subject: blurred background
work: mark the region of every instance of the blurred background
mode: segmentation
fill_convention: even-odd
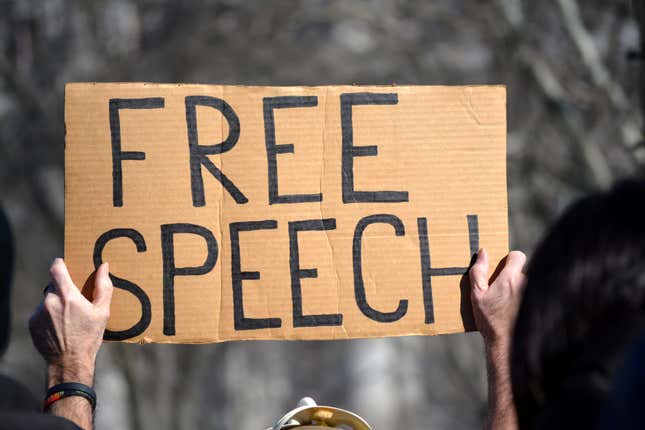
[[[141,81],[269,85],[360,84],[504,84],[508,86],[508,170],[511,246],[529,253],[548,224],[577,196],[644,169],[645,161],[640,85],[644,72],[639,54],[641,39],[637,14],[643,0],[479,0],[223,1],[99,0],[0,0],[0,202],[7,212],[16,236],[17,263],[13,294],[12,343],[0,363],[0,372],[17,377],[40,396],[44,385],[44,367],[28,336],[26,320],[41,297],[51,259],[62,254],[64,226],[64,83],[72,81]],[[97,373],[98,429],[266,429],[306,394],[321,402],[357,411],[378,429],[465,429],[482,427],[486,410],[485,362],[479,333],[426,338],[421,337],[331,342],[252,342],[194,346],[105,344],[100,354]]]

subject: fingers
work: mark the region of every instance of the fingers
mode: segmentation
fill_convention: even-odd
[[[50,268],[50,275],[54,292],[58,293],[63,296],[66,296],[73,293],[74,291],[78,292],[78,290],[74,284],[70,276],[67,268],[64,262],[61,258],[56,258]],[[52,289],[50,286],[50,292]]]
[[[93,299],[93,304],[98,307],[109,309],[113,292],[113,285],[109,276],[109,267],[108,263],[103,263],[96,271]]]
[[[516,282],[515,286],[517,291],[521,294],[522,294],[526,285],[526,276],[525,274],[520,272],[517,276]]]
[[[55,287],[54,288],[53,283],[51,280],[45,287],[43,290],[43,297],[46,297],[48,293],[53,292]]]
[[[526,256],[523,252],[519,251],[511,251],[507,257],[505,266],[504,270],[507,270],[513,273],[521,273],[521,272],[526,261]]]
[[[472,291],[478,291],[482,292],[487,290],[489,286],[487,277],[488,273],[488,269],[489,265],[487,253],[484,249],[480,249],[477,255],[477,259],[471,268],[469,272],[469,277]]]
[[[524,253],[520,251],[511,251],[506,258],[505,265],[502,271],[498,275],[493,283],[495,285],[509,285],[514,290],[521,290],[524,284],[525,276],[522,272],[522,270],[526,261],[526,257]]]

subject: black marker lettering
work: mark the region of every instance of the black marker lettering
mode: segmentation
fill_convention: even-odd
[[[123,195],[122,164],[122,160],[145,160],[145,153],[137,151],[121,151],[121,144],[120,109],[156,109],[164,107],[164,98],[143,98],[139,99],[109,99],[109,119],[111,135],[113,176],[113,206],[118,207],[123,206]]]
[[[234,326],[236,330],[251,330],[269,328],[280,328],[282,322],[280,318],[246,318],[244,315],[243,298],[243,280],[256,280],[260,279],[260,273],[257,271],[241,271],[239,235],[239,231],[248,231],[272,229],[277,229],[277,221],[273,220],[267,220],[263,221],[236,222],[229,224],[231,245],[231,265],[233,296],[234,314]]]
[[[280,97],[263,98],[263,111],[265,131],[265,143],[267,155],[268,169],[268,178],[269,204],[286,203],[318,202],[322,201],[322,193],[314,194],[302,194],[280,195],[278,189],[278,179],[277,154],[286,153],[294,153],[294,144],[276,144],[274,109],[305,107],[312,107],[317,106],[317,96],[284,96]]]
[[[211,271],[214,267],[216,263],[218,255],[218,247],[217,242],[211,231],[204,227],[199,225],[183,223],[161,225],[161,238],[163,265],[163,331],[164,335],[171,336],[176,335],[175,326],[175,303],[174,284],[176,276],[196,276],[203,275]],[[205,261],[201,266],[193,267],[176,267],[175,263],[174,234],[193,234],[201,237],[206,241],[207,255]]]
[[[334,230],[336,227],[336,219],[332,219],[312,220],[289,222],[290,264],[291,281],[293,312],[293,321],[294,327],[336,326],[341,325],[343,318],[342,314],[331,314],[303,315],[302,306],[302,297],[301,278],[318,278],[317,268],[305,269],[301,269],[299,264],[298,231],[313,231]]]
[[[141,334],[146,330],[151,321],[151,306],[149,298],[145,292],[137,285],[129,281],[110,274],[110,277],[115,288],[121,289],[129,292],[139,301],[141,308],[141,316],[138,322],[128,329],[120,331],[113,331],[106,329],[104,333],[104,339],[118,341],[125,340]],[[93,255],[93,262],[96,270],[103,262],[102,253],[107,243],[111,240],[123,237],[129,238],[136,246],[137,252],[141,253],[146,251],[146,245],[143,236],[137,231],[133,229],[112,229],[102,234],[95,243]]]
[[[207,155],[221,154],[233,148],[239,139],[240,133],[240,125],[239,118],[230,105],[221,99],[208,96],[187,96],[185,100],[186,118],[190,155],[191,187],[193,206],[200,207],[205,205],[204,188],[201,167],[202,165],[218,180],[238,204],[247,203],[248,199],[222,171],[209,159]],[[211,107],[221,112],[228,123],[229,132],[227,138],[221,143],[209,145],[200,145],[198,142],[196,105]]]
[[[362,273],[362,238],[364,230],[371,224],[378,223],[391,224],[394,228],[396,236],[405,236],[405,230],[402,222],[398,217],[388,214],[378,214],[362,218],[357,224],[355,229],[353,241],[353,265],[354,279],[355,299],[358,306],[365,315],[375,321],[387,323],[396,321],[400,319],[407,313],[408,303],[407,299],[400,300],[396,311],[383,313],[371,307],[367,302]]]
[[[429,247],[427,224],[427,218],[418,218],[417,220],[420,248],[423,292],[425,312],[425,323],[430,324],[434,323],[434,310],[432,292],[432,276],[447,276],[464,275],[469,269],[469,267],[460,267],[432,268]],[[478,219],[478,215],[467,215],[467,219],[469,239],[469,247],[471,256],[477,253],[479,248],[479,240]]]
[[[342,194],[344,203],[371,202],[407,202],[409,198],[407,191],[356,191],[354,187],[354,157],[363,156],[376,156],[379,148],[375,145],[363,146],[353,146],[353,115],[352,106],[357,105],[393,105],[398,104],[398,95],[394,93],[385,94],[373,93],[346,93],[341,95],[341,117],[342,139]]]

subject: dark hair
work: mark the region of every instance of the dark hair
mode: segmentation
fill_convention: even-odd
[[[13,263],[14,258],[13,251],[13,241],[9,223],[1,207],[0,208],[0,357],[7,348],[10,330],[10,291],[12,279]]]
[[[607,404],[600,419],[600,429],[622,430],[629,429],[645,428],[645,409],[642,404],[645,393],[645,356],[645,331],[642,331],[632,344],[627,348],[623,364],[617,371],[614,381],[615,387],[614,392]]]
[[[645,180],[629,180],[617,184],[610,190],[583,198],[568,209],[552,227],[534,253],[527,271],[527,283],[515,326],[511,360],[513,393],[521,429],[576,425],[593,424],[599,406],[611,392],[613,374],[623,348],[642,326],[645,315]]]

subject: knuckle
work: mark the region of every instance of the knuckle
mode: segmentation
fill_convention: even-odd
[[[43,301],[43,305],[46,310],[51,312],[57,309],[59,305],[59,301],[58,297],[54,294],[52,293],[48,293],[44,299]]]
[[[505,269],[501,270],[495,280],[496,280],[498,284],[502,284],[506,285],[509,281],[511,279],[514,277],[514,271],[509,269],[510,268],[503,268]]]
[[[471,292],[471,301],[477,304],[479,304],[483,302],[485,295],[483,291],[478,289],[473,289]]]
[[[112,297],[114,289],[111,283],[107,283],[102,286],[103,292],[106,297]]]
[[[513,283],[511,278],[507,276],[502,276],[504,277],[499,277],[496,281],[495,286],[496,284],[496,290],[499,294],[504,295],[511,291],[513,288]]]
[[[517,258],[525,258],[525,254],[521,251],[517,250],[514,250],[512,251],[508,254]]]
[[[72,306],[76,306],[78,303],[78,299],[76,295],[68,293],[66,293],[62,295],[63,299],[67,305]]]
[[[509,254],[509,260],[513,261],[520,266],[524,264],[526,260],[526,256],[523,252],[515,250],[516,251],[511,251]]]
[[[524,286],[525,282],[525,278],[523,276],[519,276],[514,278],[511,286],[512,291],[521,292]]]
[[[52,277],[54,277],[61,273],[62,267],[62,260],[58,259],[54,260],[54,261],[50,267],[49,272]]]
[[[77,310],[82,309],[84,304],[83,301],[83,297],[77,294],[68,294],[64,297],[64,301],[65,305],[71,309]]]
[[[473,282],[472,285],[473,288],[472,289],[478,293],[482,293],[487,289],[486,286],[479,282]]]
[[[468,273],[469,273],[470,278],[476,281],[477,279],[478,278],[482,276],[483,268],[479,263],[476,263],[470,268]]]

